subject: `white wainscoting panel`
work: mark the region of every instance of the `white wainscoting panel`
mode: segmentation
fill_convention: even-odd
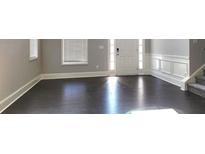
[[[168,73],[166,74],[171,74],[171,63],[172,62],[168,61],[161,60],[160,63],[161,69],[160,67],[161,72]]]
[[[188,76],[189,74],[189,57],[184,56],[170,55],[164,55],[154,54],[150,54],[151,64],[151,75],[176,85],[180,87],[182,86],[182,80]]]
[[[188,75],[187,66],[186,64],[182,63],[173,63],[173,75],[183,78],[184,78]]]
[[[159,70],[160,68],[160,60],[158,59],[152,59],[151,64],[151,68],[154,70]]]

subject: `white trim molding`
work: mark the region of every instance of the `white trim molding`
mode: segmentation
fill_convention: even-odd
[[[189,57],[185,56],[171,55],[153,54],[150,54],[150,63],[151,61],[150,68],[150,73],[151,75],[156,77],[173,84],[177,86],[182,87],[183,79],[189,76]]]
[[[80,78],[95,77],[100,77],[109,76],[109,71],[101,71],[97,72],[82,72],[78,73],[80,72],[72,73],[58,73],[46,74],[42,74],[41,77],[42,80],[55,79],[59,79],[74,78]]]
[[[32,61],[37,60],[39,56],[39,40],[37,39],[30,39],[29,42],[29,49],[30,47],[29,56],[29,60]]]
[[[173,77],[172,75],[165,73],[157,71],[151,71],[151,75],[155,77],[170,83],[179,87],[181,87],[181,79],[179,78]]]
[[[150,64],[151,66],[150,58],[150,54],[145,52],[143,54],[143,60],[144,58],[143,63],[143,68],[144,69],[138,70],[138,75],[151,75]]]
[[[41,80],[41,75],[39,75],[33,79],[29,82],[20,88],[10,95],[4,99],[0,101],[0,113],[1,113],[12,104],[22,96],[34,86]]]

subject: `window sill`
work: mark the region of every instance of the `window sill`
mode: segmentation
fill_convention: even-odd
[[[38,57],[37,57],[30,57],[30,59],[28,60],[33,61],[38,59]]]
[[[62,65],[88,65],[88,62],[63,62]]]

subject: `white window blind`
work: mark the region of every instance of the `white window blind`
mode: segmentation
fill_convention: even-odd
[[[33,60],[38,58],[38,39],[31,39],[30,42],[30,60]]]
[[[87,55],[87,40],[85,39],[67,39],[63,40],[63,63],[66,64],[70,64],[68,63],[72,64],[72,63],[74,64],[87,63],[88,60]]]

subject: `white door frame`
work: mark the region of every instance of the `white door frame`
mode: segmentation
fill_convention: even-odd
[[[114,70],[110,70],[110,58],[111,50],[110,45],[111,47],[110,42],[111,39],[108,39],[108,52],[109,50],[108,55],[108,68],[109,76],[116,76],[116,44],[115,40],[117,39],[114,39],[114,62],[115,60]]]

